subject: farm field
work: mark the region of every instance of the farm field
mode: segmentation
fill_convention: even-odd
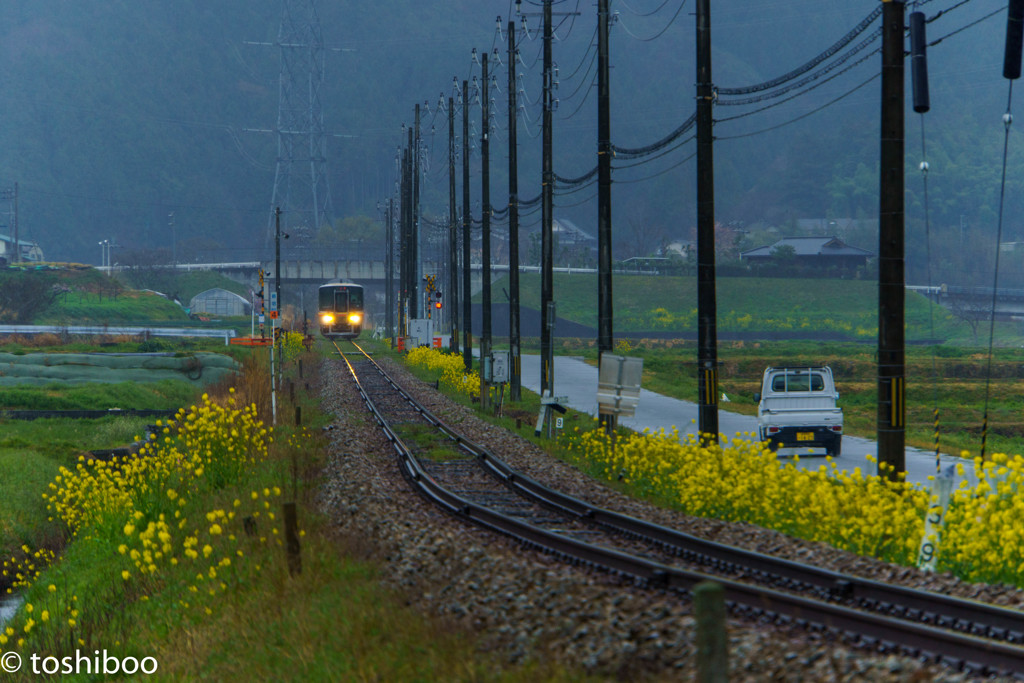
[[[722,278],[717,288],[720,384],[729,401],[721,409],[756,415],[755,393],[765,366],[792,364],[829,364],[834,371],[846,422],[846,433],[875,438],[877,386],[875,347],[877,343],[877,288],[875,283],[852,280],[761,278]],[[977,325],[978,339],[972,326],[921,296],[909,292],[906,301],[907,444],[928,450],[934,448],[934,409],[939,409],[940,451],[950,454],[979,454],[987,394],[989,428],[986,452],[1024,453],[1024,337],[1019,323],[996,323],[993,361],[989,375],[987,325]],[[614,281],[616,353],[644,357],[644,388],[677,398],[696,401],[696,283],[693,278],[616,275]],[[596,327],[596,276],[555,274],[558,317]],[[579,355],[596,364],[596,337],[587,339],[555,337],[556,354]],[[522,275],[522,306],[539,306],[539,284]],[[524,349],[535,354],[539,349],[539,339],[524,339]]]
[[[752,338],[817,338],[874,343],[877,339],[877,284],[873,281],[793,278],[733,278],[719,278],[716,289],[718,315],[717,324],[720,339],[732,334]],[[661,338],[696,338],[697,283],[694,277],[660,277],[616,274],[613,281],[613,307],[615,332],[635,337],[644,333]],[[924,296],[908,292],[906,299],[907,343],[937,340],[943,343],[987,345],[987,325],[983,326],[986,338],[977,342],[970,327],[940,306],[933,306]],[[557,316],[597,329],[597,275],[556,273],[553,278]],[[520,279],[521,306],[540,310],[540,281],[538,273],[523,273]],[[998,324],[997,338],[1008,342],[1021,336],[1020,325]],[[494,301],[506,302],[502,291],[508,288],[507,277],[493,284]]]

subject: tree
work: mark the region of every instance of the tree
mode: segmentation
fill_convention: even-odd
[[[15,271],[0,275],[0,321],[17,324],[25,324],[30,323],[49,308],[61,291],[54,278],[47,274],[30,271]]]
[[[791,267],[796,265],[796,251],[794,246],[790,244],[783,244],[772,247],[770,254],[772,259],[778,267]]]
[[[322,227],[313,241],[314,245],[321,248],[339,248],[354,244],[360,251],[364,247],[370,247],[383,246],[385,237],[383,224],[365,215],[349,217],[336,221],[334,225]]]

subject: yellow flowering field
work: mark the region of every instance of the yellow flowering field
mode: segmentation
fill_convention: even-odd
[[[602,429],[575,432],[565,440],[571,458],[588,465],[609,481],[622,481],[636,493],[696,516],[751,523],[812,541],[820,541],[845,550],[908,566],[916,565],[924,531],[924,518],[936,502],[928,488],[902,483],[893,483],[857,468],[852,472],[838,470],[831,457],[815,471],[798,468],[797,461],[784,463],[762,443],[742,435],[720,444],[702,442],[693,434],[681,440],[677,431],[618,436],[614,444]],[[949,498],[938,542],[936,570],[949,571],[968,581],[1024,585],[1024,534],[1018,521],[1024,517],[1024,458],[997,454],[987,461],[974,461],[975,487],[968,486],[962,465],[958,474],[962,482]],[[878,463],[869,457],[866,461],[873,471]]]
[[[422,366],[431,370],[440,371],[441,375],[439,379],[440,387],[454,393],[468,396],[480,393],[480,380],[479,373],[474,371],[467,374],[462,356],[458,354],[444,353],[438,350],[426,347],[417,347],[409,351],[406,355],[406,362],[412,365]]]
[[[623,482],[631,493],[697,516],[750,523],[906,566],[916,566],[925,530],[925,517],[937,503],[930,487],[891,482],[877,475],[878,461],[866,457],[865,469],[839,470],[830,457],[814,471],[796,466],[799,460],[784,462],[751,435],[740,435],[721,444],[704,444],[692,434],[681,441],[677,431],[617,436],[614,446],[602,429],[576,430],[561,441],[569,457],[606,480]],[[976,458],[970,473],[959,467],[960,487],[951,493],[938,538],[930,538],[937,548],[936,571],[949,571],[972,582],[999,582],[1024,586],[1024,532],[1017,521],[1024,517],[1024,458],[996,453],[984,462]],[[465,373],[461,356],[423,347],[406,353],[407,363],[441,371],[440,389],[468,395],[479,391],[479,375]],[[979,484],[968,486],[967,473]]]
[[[23,556],[8,558],[3,571],[25,595],[25,605],[0,634],[0,650],[44,651],[56,655],[90,644],[97,631],[109,636],[127,606],[152,599],[160,602],[160,613],[170,626],[192,612],[201,617],[212,614],[218,597],[244,582],[255,568],[245,565],[255,546],[281,543],[278,518],[282,492],[280,485],[252,486],[255,472],[270,470],[269,477],[278,478],[266,464],[273,433],[257,417],[255,406],[236,407],[233,388],[225,406],[215,404],[204,394],[200,405],[180,410],[175,420],[157,425],[159,433],[143,444],[135,456],[107,461],[82,457],[74,469],[63,468],[43,496],[53,517],[63,523],[72,539],[59,563],[52,554],[23,547]]]

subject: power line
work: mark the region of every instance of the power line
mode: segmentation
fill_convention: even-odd
[[[878,7],[867,15],[859,24],[831,46],[800,66],[776,78],[754,85],[738,88],[717,88],[718,95],[741,95],[770,89],[786,83],[799,77],[811,70],[828,58],[836,54],[863,32],[881,15],[882,9]]]
[[[879,77],[881,73],[875,73],[869,78],[845,93],[808,112],[788,121],[759,130],[747,133],[729,136],[716,136],[716,140],[723,140],[736,139],[753,136],[781,128],[819,112],[854,93]]]
[[[656,34],[648,38],[644,38],[633,33],[628,27],[625,22],[621,19],[621,15],[616,14],[619,21],[628,35],[642,42],[651,42],[661,37],[673,24],[681,12],[686,3],[686,0],[682,0],[679,7],[676,12],[666,25]],[[650,16],[648,15],[640,15],[643,16]]]

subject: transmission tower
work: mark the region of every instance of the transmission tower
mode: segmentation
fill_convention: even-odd
[[[328,183],[326,143],[321,98],[324,79],[325,53],[316,0],[283,0],[281,22],[276,45],[280,51],[279,102],[277,125],[277,159],[270,213],[265,241],[266,247],[274,233],[274,214],[277,207],[281,209],[282,229],[300,240],[314,236],[321,227],[331,222],[332,210]]]

